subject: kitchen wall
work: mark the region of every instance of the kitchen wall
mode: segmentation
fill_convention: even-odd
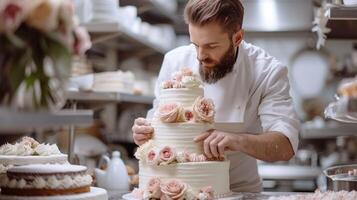
[[[307,46],[308,43],[314,43],[315,39],[313,34],[308,32],[246,32],[245,35],[245,40],[266,50],[270,54],[274,56],[278,59],[284,64],[290,67],[292,58],[298,51]],[[329,40],[328,38],[324,49],[332,55],[336,56],[338,64],[339,63],[343,62],[346,57],[351,53],[352,49],[352,45],[357,42],[357,40]],[[329,102],[333,100],[333,96],[335,92],[337,82],[331,86],[325,88],[325,91],[321,95],[322,101],[327,104]],[[294,99],[295,106],[298,112],[298,114],[302,119],[306,117],[302,107],[302,99],[297,93],[292,90],[292,95]],[[310,64],[307,59],[306,64],[309,65]],[[294,83],[291,83],[293,89],[294,87]]]

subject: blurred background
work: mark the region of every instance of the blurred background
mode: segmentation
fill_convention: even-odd
[[[0,110],[0,144],[14,141],[24,135],[31,136],[42,142],[57,143],[63,153],[70,153],[73,162],[88,166],[92,170],[99,165],[100,157],[118,149],[127,166],[133,169],[132,176],[138,172],[137,161],[133,155],[137,146],[133,143],[131,128],[135,118],[145,116],[152,105],[154,86],[165,53],[176,47],[190,43],[187,27],[183,20],[183,10],[187,0],[74,0],[76,7],[76,14],[81,25],[87,29],[91,37],[92,47],[82,56],[74,58],[70,77],[64,91],[63,109],[84,112],[64,113],[60,115],[44,114],[22,114]],[[288,66],[291,85],[291,93],[302,125],[299,150],[293,159],[288,162],[269,163],[259,162],[259,172],[262,177],[265,191],[313,191],[318,188],[324,190],[328,187],[328,181],[322,173],[323,169],[336,165],[357,163],[357,119],[352,117],[346,118],[344,114],[337,114],[330,103],[336,101],[336,94],[341,82],[357,76],[357,12],[356,1],[292,0],[242,0],[245,7],[245,16],[244,20],[245,40],[262,48]],[[331,119],[325,118],[325,110]]]

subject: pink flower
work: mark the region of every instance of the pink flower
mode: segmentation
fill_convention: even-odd
[[[159,111],[159,115],[160,119],[162,122],[171,123],[176,122],[177,119],[179,115],[180,111],[183,108],[176,103],[170,103],[160,106]]]
[[[158,155],[157,151],[153,150],[150,150],[148,154],[147,155],[147,159],[146,159],[148,164],[151,165],[157,165],[159,161],[158,156]]]
[[[135,188],[134,189],[132,192],[133,197],[136,199],[143,199],[144,193],[145,192],[141,189]]]
[[[164,194],[164,195],[167,199],[178,200],[183,200],[185,196],[185,194],[187,190],[187,185],[184,183],[180,181],[176,180],[172,180],[167,182],[161,186],[161,190]]]
[[[162,89],[166,89],[173,88],[174,82],[175,81],[167,80],[169,81],[164,81],[162,84]]]
[[[173,80],[177,82],[180,82],[182,80],[183,74],[182,76],[181,72],[177,72],[173,73],[172,77],[173,75]]]
[[[181,82],[179,81],[175,81],[173,85],[173,88],[177,88],[175,89],[179,88],[183,88],[183,86]]]
[[[190,162],[203,162],[207,161],[207,159],[205,155],[201,154],[199,155],[195,153],[191,154],[190,154],[189,158]]]
[[[176,158],[179,163],[183,163],[190,162],[190,157],[189,153],[185,150],[182,152],[177,153],[177,154]]]
[[[197,199],[202,200],[213,200],[214,198],[214,191],[212,187],[210,186],[206,186],[208,187],[205,187],[201,189],[200,190],[199,195],[198,193]]]
[[[90,37],[86,29],[82,27],[76,27],[74,30],[75,35],[74,52],[77,55],[84,55],[85,52],[90,48],[92,44],[91,43]]]
[[[160,190],[161,180],[158,178],[153,178],[151,179],[150,179],[147,185],[146,191],[147,189],[149,193],[150,193],[149,198],[160,199],[160,198],[162,195],[161,188]]]
[[[193,113],[195,117],[196,121],[201,122],[201,121],[206,122],[212,123],[214,120],[215,111],[213,101],[210,99],[206,99],[202,97],[198,97],[195,101],[193,107]]]
[[[167,146],[165,147],[160,151],[159,156],[160,161],[160,165],[166,165],[171,163],[175,161],[176,158],[174,150],[170,147]]]
[[[194,119],[194,115],[192,111],[190,110],[185,110],[184,112],[184,116],[186,121],[192,121]]]
[[[191,69],[187,67],[183,67],[181,70],[182,77],[183,76],[192,76],[193,74],[193,73]]]
[[[7,0],[1,0],[0,7],[0,33],[3,32],[13,33],[20,25],[23,21],[26,14],[24,8],[24,2],[21,2],[17,0],[11,0],[5,1]]]

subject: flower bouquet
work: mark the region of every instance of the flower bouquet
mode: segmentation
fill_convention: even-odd
[[[0,105],[33,110],[55,108],[64,103],[64,98],[61,92],[63,87],[64,80],[69,76],[73,55],[83,55],[86,50],[90,48],[91,44],[87,31],[83,28],[77,25],[74,15],[74,8],[71,0],[0,0]]]

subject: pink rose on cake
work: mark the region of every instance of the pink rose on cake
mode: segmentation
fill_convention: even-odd
[[[184,183],[178,180],[173,180],[166,182],[167,183],[161,185],[161,190],[164,195],[165,200],[166,199],[178,200],[182,200],[186,197],[185,196],[187,189],[187,185]]]
[[[39,144],[39,142],[38,142],[32,138],[27,136],[26,136],[22,138],[20,143],[24,145],[29,146],[32,148],[36,148]]]
[[[159,152],[155,149],[153,149],[149,151],[147,155],[146,162],[147,160],[148,165],[158,165],[159,161]]]
[[[202,97],[198,97],[195,101],[193,107],[193,113],[195,117],[195,120],[199,122],[206,122],[213,123],[214,119],[215,112],[215,108],[212,100],[210,99],[206,99]]]
[[[145,192],[141,189],[135,188],[134,189],[131,194],[132,194],[132,196],[136,199],[143,199],[144,193]]]
[[[193,73],[191,69],[187,67],[183,67],[181,70],[182,77],[183,76],[193,76]]]
[[[200,191],[196,198],[199,200],[213,200],[214,198],[214,191],[212,187],[210,186],[206,187],[205,187],[201,189],[200,190]]]
[[[171,123],[176,122],[179,116],[180,112],[182,109],[182,108],[179,104],[175,103],[170,103],[160,106],[159,111],[159,115],[160,119],[162,122]]]
[[[190,162],[190,154],[185,150],[182,152],[177,153],[177,154],[176,158],[177,162],[182,163]]]
[[[174,82],[175,81],[169,80],[168,81],[164,81],[161,86],[162,89],[166,89],[173,88]]]
[[[183,74],[180,72],[174,72],[172,75],[173,80],[179,82],[182,80]]]
[[[161,165],[167,165],[176,161],[176,157],[175,152],[171,147],[167,146],[163,148],[162,148],[159,154],[160,164]]]
[[[147,186],[146,190],[149,192],[149,199],[160,199],[162,195],[161,188],[160,189],[161,184],[161,180],[158,178],[151,178],[148,183]]]

